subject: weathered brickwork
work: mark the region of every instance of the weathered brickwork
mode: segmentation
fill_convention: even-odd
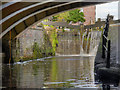
[[[86,25],[94,24],[95,22],[96,12],[95,12],[96,10],[96,6],[87,6],[89,7],[84,7],[83,10],[85,17],[86,21],[83,23]]]
[[[32,47],[34,43],[35,42],[36,42],[40,45],[42,45],[44,40],[43,39],[43,31],[41,30],[35,30],[30,29],[26,30],[23,32],[18,36],[17,37],[16,39],[18,40],[14,42],[17,43],[15,45],[16,49],[13,50],[18,50],[17,52],[19,52],[19,56],[33,55],[31,54],[33,53],[32,50],[33,52]],[[18,54],[15,52],[17,51],[13,51],[16,53],[14,54]]]

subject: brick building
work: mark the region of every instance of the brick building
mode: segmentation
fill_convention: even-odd
[[[94,24],[96,19],[96,6],[90,6],[82,8],[85,16],[86,22],[85,20],[84,25],[87,25]]]

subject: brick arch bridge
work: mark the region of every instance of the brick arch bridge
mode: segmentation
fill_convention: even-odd
[[[86,2],[85,0],[81,1],[74,1],[70,0],[69,2],[56,2],[49,0],[45,0],[47,1],[37,2],[7,2],[3,2],[1,7],[0,10],[2,10],[2,19],[0,20],[0,24],[2,28],[2,32],[0,34],[0,40],[2,40],[2,53],[5,53],[5,57],[6,57],[3,62],[4,63],[8,63],[10,57],[9,42],[10,38],[12,40],[20,33],[28,27],[33,24],[40,20],[57,13],[68,10],[76,8],[81,7],[92,5],[103,3],[105,3],[105,1],[103,0],[100,1],[102,2]],[[116,1],[114,0],[109,0],[109,2],[112,1]]]

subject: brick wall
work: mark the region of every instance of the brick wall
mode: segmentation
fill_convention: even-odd
[[[17,44],[15,44],[13,52],[13,53],[15,57],[17,53],[16,52],[17,49],[19,53],[18,57],[19,56],[27,56],[32,55],[33,51],[32,53],[33,50],[32,47],[35,41],[36,42],[37,42],[41,47],[44,41],[43,35],[43,31],[42,30],[38,30],[28,29],[24,31],[17,37],[16,41],[17,39],[17,41],[14,42]],[[19,39],[19,43],[18,41]]]
[[[95,22],[96,12],[95,14],[96,7],[94,6],[87,6],[89,7],[84,7],[83,10],[85,17],[86,21],[83,23],[86,25],[94,24]]]

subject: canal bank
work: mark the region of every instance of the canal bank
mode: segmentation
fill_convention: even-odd
[[[118,86],[120,78],[120,62],[119,55],[120,57],[119,50],[119,45],[118,43],[119,39],[119,35],[118,37],[119,30],[118,32],[120,25],[118,24],[112,24],[111,26],[110,24],[109,30],[108,37],[111,41],[111,47],[110,51],[111,49],[110,56],[110,68],[106,68],[107,55],[106,53],[106,57],[104,60],[102,57],[102,37],[99,44],[99,45],[97,54],[95,60],[95,73],[97,73],[96,78],[101,79],[99,80],[105,84],[115,84],[113,85]]]

